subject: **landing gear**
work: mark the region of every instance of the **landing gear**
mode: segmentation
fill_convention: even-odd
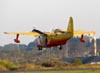
[[[38,47],[38,50],[42,50],[42,47]]]
[[[62,46],[61,45],[58,47],[60,51],[61,49],[62,51]]]

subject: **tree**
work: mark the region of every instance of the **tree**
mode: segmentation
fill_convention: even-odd
[[[74,66],[79,65],[83,64],[81,59],[77,58],[76,57],[73,61],[73,65],[76,65]]]

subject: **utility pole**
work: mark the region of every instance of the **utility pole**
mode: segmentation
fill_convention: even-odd
[[[94,34],[94,56],[97,56],[97,47],[96,40],[96,36]]]

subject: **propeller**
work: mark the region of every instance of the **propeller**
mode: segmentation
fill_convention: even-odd
[[[33,28],[32,32],[36,32],[45,36],[47,36],[47,34],[45,34],[45,33],[41,31],[36,29],[36,26],[33,26]]]
[[[50,32],[54,32],[54,30],[55,30],[53,26],[52,26],[49,31]]]
[[[61,32],[59,33],[63,33],[65,32],[59,29],[55,29],[54,32],[54,33]]]
[[[63,33],[65,32],[60,29],[54,29],[54,27],[51,27],[50,32],[58,33],[57,32]]]
[[[33,29],[32,32],[36,32],[45,36],[46,36],[48,35],[43,32],[39,30],[35,29]]]

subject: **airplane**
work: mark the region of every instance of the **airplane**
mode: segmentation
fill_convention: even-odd
[[[67,41],[76,35],[78,36],[82,36],[80,37],[80,41],[84,43],[85,42],[84,37],[85,32],[87,34],[95,34],[94,30],[93,32],[76,31],[74,31],[73,18],[71,17],[70,16],[68,26],[66,30],[65,31],[59,30],[61,29],[56,29],[52,32],[43,32],[39,30],[35,29],[34,29],[30,32],[3,32],[6,34],[16,34],[16,38],[13,40],[17,43],[20,43],[19,36],[20,35],[35,36],[37,36],[39,38],[35,41],[37,41],[37,46],[39,50],[42,50],[44,48],[49,48],[57,46],[59,49],[60,50],[62,50],[62,46],[66,44]]]

